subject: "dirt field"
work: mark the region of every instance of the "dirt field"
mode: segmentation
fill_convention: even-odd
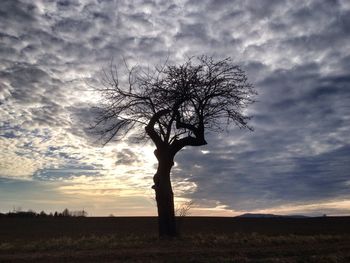
[[[125,218],[0,218],[0,262],[283,262],[294,262],[350,262],[350,218],[346,217],[332,218],[310,218],[298,219],[276,218],[217,218],[195,217],[182,218],[180,223],[181,231],[181,236],[173,240],[158,240],[157,235],[157,220],[151,217]]]

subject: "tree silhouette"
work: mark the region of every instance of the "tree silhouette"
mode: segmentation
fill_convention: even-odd
[[[158,167],[153,179],[158,212],[159,233],[160,237],[176,235],[176,227],[174,211],[174,202],[170,176],[171,169],[174,164],[174,157],[182,149],[187,146],[201,146],[207,144],[204,133],[211,131],[218,132],[223,130],[229,123],[244,128],[252,129],[248,126],[249,117],[243,111],[250,103],[254,102],[252,97],[255,93],[253,86],[247,82],[247,76],[238,66],[233,64],[231,58],[215,61],[212,57],[203,56],[196,58],[190,58],[181,65],[170,65],[166,63],[161,67],[157,67],[152,71],[136,67],[128,70],[128,78],[127,85],[121,85],[116,68],[112,66],[109,72],[105,72],[101,86],[96,89],[102,93],[103,103],[99,108],[99,114],[94,127],[101,137],[105,144],[114,139],[119,139],[132,131],[138,131],[136,139],[151,139],[156,147],[154,153],[158,161]]]

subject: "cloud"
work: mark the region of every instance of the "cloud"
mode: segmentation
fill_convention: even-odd
[[[347,120],[350,115],[349,108],[346,103],[350,98],[348,89],[349,79],[345,76],[324,76],[319,73],[319,65],[308,64],[289,70],[278,70],[269,75],[257,84],[260,91],[259,100],[252,109],[254,132],[250,133],[241,131],[233,130],[226,134],[217,135],[209,134],[207,140],[209,144],[205,150],[209,151],[206,155],[199,149],[187,149],[178,156],[179,168],[174,175],[197,185],[194,192],[185,196],[201,203],[210,196],[233,209],[239,211],[273,207],[292,203],[325,201],[340,198],[348,199],[350,193],[346,183],[350,175],[348,162],[349,136],[347,132],[350,128]]]
[[[91,91],[90,82],[97,83],[102,68],[107,68],[111,61],[117,62],[118,70],[122,68],[121,58],[125,57],[130,65],[150,66],[163,63],[168,56],[169,63],[178,63],[191,56],[205,54],[220,58],[231,56],[246,72],[259,93],[258,100],[248,111],[252,116],[253,133],[230,128],[229,133],[208,134],[209,145],[204,148],[186,149],[177,156],[173,182],[177,199],[194,199],[203,208],[234,210],[272,209],[286,205],[318,204],[349,198],[347,157],[349,149],[349,81],[348,74],[350,53],[349,42],[350,7],[346,1],[256,1],[198,1],[194,0],[182,1],[61,1],[37,0],[30,3],[17,0],[3,0],[0,6],[0,128],[0,177],[26,180],[32,187],[37,182],[57,182],[55,190],[76,191],[85,196],[98,180],[110,180],[109,185],[99,184],[97,194],[104,188],[113,189],[112,184],[123,184],[127,189],[139,188],[138,196],[154,195],[150,188],[156,160],[152,153],[153,146],[132,144],[127,140],[103,148],[98,145],[98,137],[89,130],[97,114],[93,107],[100,102],[98,95]],[[132,202],[149,206],[142,198]],[[204,154],[200,150],[210,151]]]
[[[134,154],[132,150],[128,149],[124,149],[122,150],[117,152],[116,157],[117,161],[116,162],[117,165],[123,165],[130,166],[137,162],[138,158],[136,154]]]

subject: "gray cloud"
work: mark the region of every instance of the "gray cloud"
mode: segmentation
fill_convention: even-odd
[[[179,168],[174,175],[183,179],[190,177],[190,181],[198,185],[196,192],[188,195],[200,203],[210,195],[235,210],[251,210],[291,203],[323,201],[341,198],[345,199],[349,198],[350,192],[347,183],[350,177],[349,170],[349,124],[350,108],[346,105],[350,100],[350,95],[348,87],[350,83],[347,76],[339,76],[325,77],[319,74],[319,67],[314,64],[293,68],[292,70],[275,71],[258,84],[261,93],[253,111],[255,132],[249,133],[235,130],[220,136],[210,135],[208,139],[209,144],[206,150],[210,150],[210,154],[202,154],[199,149],[185,150],[178,158]]]
[[[130,166],[134,164],[138,161],[138,156],[129,149],[124,149],[118,152],[117,152],[116,156],[117,162],[116,160],[116,165],[130,165]]]
[[[247,71],[248,76],[259,92],[258,101],[249,110],[256,131],[252,133],[234,129],[220,135],[208,134],[208,154],[202,154],[201,149],[186,149],[178,156],[174,174],[174,183],[188,182],[198,185],[194,191],[178,191],[179,195],[194,199],[203,206],[213,206],[218,201],[232,209],[261,209],[285,204],[342,198],[349,198],[348,182],[349,128],[349,103],[350,19],[350,5],[345,1],[330,0],[324,1],[236,1],[218,0],[196,1],[92,1],[49,0],[28,2],[16,0],[3,0],[0,6],[0,137],[4,154],[0,158],[6,159],[4,171],[0,173],[2,177],[43,174],[48,181],[53,167],[69,178],[66,167],[84,167],[90,164],[97,172],[104,169],[98,160],[113,158],[113,163],[131,166],[140,158],[134,152],[117,150],[109,155],[93,144],[98,137],[88,131],[96,115],[93,106],[99,99],[89,91],[87,80],[98,78],[101,68],[107,67],[113,58],[119,68],[121,57],[125,57],[130,64],[151,65],[160,64],[168,55],[170,64],[180,62],[188,56],[205,54],[220,58],[230,56]],[[18,165],[11,176],[9,168],[15,158],[28,172],[23,172]],[[42,162],[34,163],[43,156]]]

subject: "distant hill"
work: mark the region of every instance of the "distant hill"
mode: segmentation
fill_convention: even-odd
[[[236,217],[245,218],[306,218],[309,216],[299,215],[282,215],[268,214],[250,213],[247,213],[243,214]]]

